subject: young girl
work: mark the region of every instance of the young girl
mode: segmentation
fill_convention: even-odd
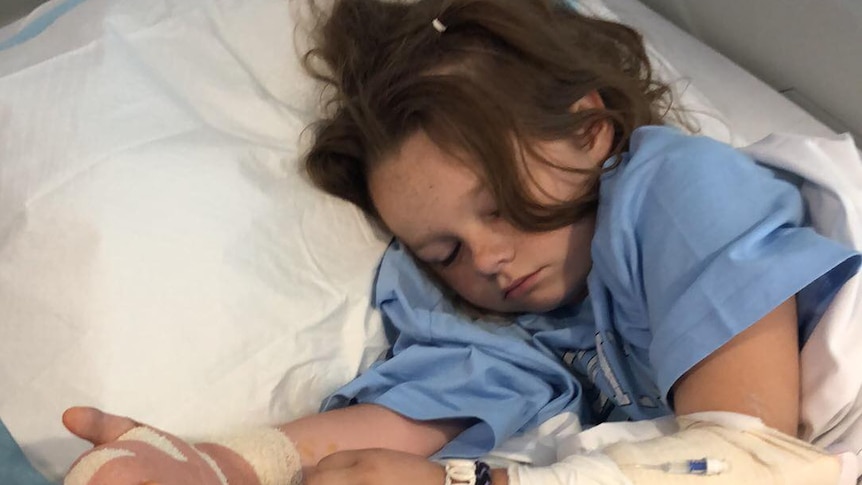
[[[421,0],[415,4],[372,0],[340,0],[318,31],[317,46],[307,58],[315,73],[333,89],[329,115],[315,126],[315,142],[305,162],[312,181],[324,191],[352,202],[396,238],[380,264],[374,298],[395,338],[390,356],[328,399],[323,413],[269,430],[193,445],[130,420],[83,408],[70,409],[63,419],[72,432],[98,445],[75,465],[66,480],[69,484],[299,483],[301,464],[309,484],[408,483],[505,483],[525,480],[530,471],[487,470],[485,464],[455,463],[446,468],[421,457],[479,457],[509,437],[564,412],[575,412],[584,425],[615,419],[644,420],[672,414],[684,417],[669,440],[638,444],[633,450],[610,447],[583,468],[610,466],[618,479],[650,484],[661,471],[626,465],[624,457],[643,452],[669,461],[747,451],[728,468],[722,461],[701,462],[733,484],[775,473],[761,456],[780,457],[781,472],[799,478],[809,469],[836,478],[835,461],[793,439],[799,424],[799,351],[837,291],[859,269],[860,255],[806,228],[805,210],[798,189],[728,146],[663,125],[670,108],[669,88],[654,79],[640,36],[625,26],[580,16],[564,4],[547,0]],[[718,410],[761,419],[768,428],[737,416],[692,414]],[[335,452],[374,448],[394,451]]]

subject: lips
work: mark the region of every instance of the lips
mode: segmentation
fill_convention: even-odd
[[[538,274],[540,273],[541,269],[514,281],[503,290],[504,294],[504,299],[508,300],[516,298],[522,295],[528,291],[534,286],[538,279]]]

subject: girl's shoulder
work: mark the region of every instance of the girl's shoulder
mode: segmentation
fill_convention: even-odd
[[[679,231],[682,237],[690,239],[722,229],[737,235],[753,225],[752,218],[765,220],[776,218],[798,225],[802,223],[805,208],[798,187],[777,176],[775,172],[759,164],[749,155],[726,144],[704,136],[689,135],[672,127],[651,126],[640,128],[633,134],[629,150],[616,168],[606,173],[600,186],[599,214],[595,239],[622,240],[621,233],[636,236],[640,245],[645,235],[655,234],[658,239],[669,235],[670,230]]]
[[[676,127],[668,126],[644,126],[635,130],[631,137],[630,148],[625,157],[624,165],[628,168],[647,166],[654,170],[671,170],[690,166],[694,169],[703,169],[717,163],[725,167],[740,162],[747,166],[753,164],[754,160],[747,154],[725,143],[706,136],[685,133]]]
[[[623,154],[619,164],[603,176],[601,187],[601,202],[606,204],[619,199],[636,202],[647,196],[658,196],[684,203],[687,197],[702,198],[690,190],[694,187],[710,188],[706,191],[714,195],[721,194],[728,195],[741,186],[771,184],[775,177],[774,172],[760,165],[749,155],[727,144],[705,136],[687,134],[676,128],[667,126],[647,126],[636,129],[631,138],[629,150]]]

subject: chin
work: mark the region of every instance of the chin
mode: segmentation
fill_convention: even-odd
[[[565,305],[569,300],[563,296],[553,297],[550,296],[546,297],[530,298],[520,303],[519,301],[517,313],[544,313],[552,311]]]
[[[564,305],[560,302],[555,302],[553,303],[538,303],[529,305],[529,308],[525,308],[522,312],[531,313],[546,313],[557,309]]]
[[[522,312],[539,313],[546,313],[574,303],[580,303],[583,299],[583,295],[585,288],[584,284],[567,291],[550,292],[532,295],[524,302],[523,306],[526,307]]]

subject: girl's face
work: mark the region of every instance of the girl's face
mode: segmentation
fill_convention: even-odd
[[[383,221],[401,242],[438,274],[443,281],[469,302],[481,308],[504,313],[548,311],[584,297],[586,293],[586,277],[591,267],[590,246],[595,224],[594,216],[587,217],[575,224],[547,232],[523,232],[498,216],[494,198],[479,176],[460,160],[451,156],[434,144],[426,134],[419,132],[406,140],[398,153],[378,165],[369,175],[369,187],[373,201]],[[579,149],[569,141],[543,142],[534,148],[551,163],[569,167],[592,168],[604,161],[610,149],[612,134],[609,127],[602,127],[590,149]],[[527,159],[526,163],[535,182],[530,188],[537,199],[546,202],[557,202],[576,196],[583,190],[584,176],[561,171],[538,160]]]

